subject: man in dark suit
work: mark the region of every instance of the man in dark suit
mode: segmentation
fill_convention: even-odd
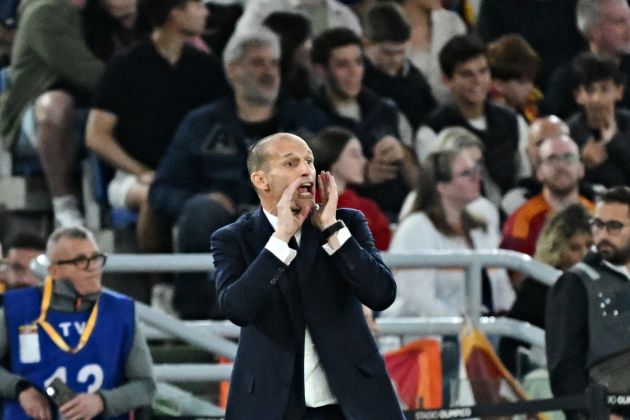
[[[268,420],[295,419],[404,420],[380,354],[364,319],[362,304],[374,310],[386,309],[395,299],[396,287],[391,273],[382,261],[363,217],[359,212],[347,209],[337,210],[337,190],[334,179],[327,171],[317,177],[322,204],[315,204],[315,172],[312,151],[300,137],[286,133],[279,133],[261,140],[252,148],[247,162],[251,180],[259,196],[262,208],[217,231],[212,237],[212,250],[216,272],[215,277],[221,309],[229,319],[242,327],[238,351],[233,372],[226,419],[263,419]]]

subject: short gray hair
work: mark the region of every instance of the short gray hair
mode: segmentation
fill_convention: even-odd
[[[269,29],[261,26],[253,30],[242,31],[234,33],[229,40],[226,45],[223,52],[223,62],[224,68],[233,63],[241,59],[249,48],[256,47],[271,47],[278,59],[281,56],[280,41],[277,35]]]
[[[576,7],[576,22],[578,29],[585,39],[589,40],[589,31],[591,27],[601,22],[603,17],[602,8],[606,3],[623,2],[627,0],[579,0]]]
[[[81,226],[74,227],[62,227],[57,229],[52,233],[48,239],[46,247],[46,253],[49,258],[54,247],[61,239],[66,238],[78,240],[89,240],[96,244],[96,241],[91,231]]]

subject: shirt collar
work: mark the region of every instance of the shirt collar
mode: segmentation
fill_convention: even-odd
[[[278,221],[278,217],[272,214],[263,208],[263,211],[268,220],[272,226],[274,230],[274,233],[277,229]],[[298,230],[295,234],[294,236],[298,244],[300,243],[301,235],[301,230]]]
[[[626,279],[626,280],[630,280],[630,270],[624,265],[616,265],[609,262],[603,259],[603,263],[609,268],[623,275]]]

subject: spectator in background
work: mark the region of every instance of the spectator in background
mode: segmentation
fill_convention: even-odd
[[[332,123],[351,130],[361,142],[364,151],[369,160],[367,172],[366,185],[358,191],[362,195],[374,200],[392,221],[396,219],[405,196],[417,180],[417,161],[410,150],[403,146],[398,109],[394,104],[381,98],[363,85],[364,66],[363,47],[360,38],[349,29],[337,28],[326,31],[315,38],[312,51],[312,59],[315,72],[323,84],[316,98],[318,104],[329,117]]]
[[[236,26],[235,32],[250,31],[257,27],[261,26],[267,16],[274,12],[293,12],[300,13],[309,19],[313,30],[313,34],[317,35],[328,29],[340,27],[349,29],[361,36],[362,31],[360,22],[358,18],[350,8],[336,0],[258,0],[246,2],[243,13]]]
[[[9,241],[6,247],[6,258],[2,259],[6,266],[4,270],[0,271],[0,283],[4,284],[6,289],[11,289],[36,286],[40,283],[39,279],[30,271],[30,264],[31,260],[44,253],[46,246],[45,241],[37,235],[26,233],[22,233],[17,235]],[[3,255],[0,249],[0,256]]]
[[[628,87],[630,82],[630,28],[630,9],[627,0],[577,0],[576,19],[581,35],[588,41],[588,50],[593,53],[613,58],[618,64],[625,79],[624,86]],[[552,75],[546,88],[544,105],[546,113],[552,113],[564,119],[572,115],[578,108],[574,92],[577,87],[577,82],[571,61],[564,65],[558,66]],[[624,95],[620,105],[626,108],[630,107],[630,89],[625,89]]]
[[[488,176],[483,157],[484,145],[479,137],[462,127],[449,127],[442,130],[438,135],[436,151],[440,151],[457,150],[466,151],[476,164],[480,167],[481,195],[467,206],[467,211],[486,222],[488,231],[498,238],[500,230],[500,218],[497,206],[495,202],[500,199],[500,192],[490,177]],[[417,199],[417,191],[410,192],[406,198],[401,211],[399,219],[402,220],[410,213],[413,206]]]
[[[445,83],[453,94],[454,103],[450,105],[443,105],[430,114],[418,131],[416,138],[416,151],[421,161],[435,149],[437,134],[443,129],[450,126],[459,126],[465,128],[481,138],[484,144],[484,158],[490,176],[500,189],[502,194],[514,186],[518,177],[528,175],[530,169],[526,162],[524,150],[519,150],[519,145],[526,145],[527,127],[523,120],[519,120],[513,111],[491,102],[488,97],[491,82],[491,78],[485,46],[479,39],[470,35],[459,35],[448,41],[441,51],[439,57]]]
[[[451,93],[442,81],[442,73],[439,65],[438,54],[446,43],[454,36],[465,34],[467,30],[465,24],[456,12],[444,9],[442,0],[394,0],[403,7],[403,10],[411,28],[411,37],[407,50],[407,54],[412,63],[417,67],[428,80],[432,93],[440,104],[446,104],[451,102]]]
[[[538,101],[543,98],[541,92],[536,89],[534,85],[536,77],[540,64],[540,58],[525,39],[521,35],[511,34],[502,36],[488,45],[488,60],[492,76],[491,99],[495,102],[509,107],[525,119],[529,124],[538,117]]]
[[[477,23],[477,32],[485,43],[490,43],[503,35],[515,33],[522,35],[541,58],[541,70],[538,75],[538,85],[546,87],[549,76],[556,68],[570,61],[572,57],[584,48],[584,42],[580,35],[576,26],[575,11],[578,0],[556,0],[550,1],[528,0],[482,0]]]
[[[409,122],[414,133],[426,115],[436,107],[436,102],[426,79],[422,73],[416,68],[406,56],[406,49],[411,36],[411,28],[405,17],[401,8],[394,3],[378,3],[368,11],[364,21],[365,65],[364,85],[382,97],[392,99]]]
[[[571,136],[581,148],[581,158],[585,168],[584,181],[592,185],[599,185],[609,188],[615,186],[630,185],[630,109],[616,109],[616,105],[621,101],[624,92],[623,77],[614,59],[587,52],[577,56],[573,63],[579,85],[575,92],[576,101],[582,109],[568,120]]]
[[[100,252],[92,234],[84,228],[58,228],[49,238],[46,252],[50,263],[48,276],[42,288],[30,287],[4,293],[4,310],[0,309],[0,359],[10,353],[10,367],[0,367],[0,397],[4,399],[3,419],[35,418],[39,419],[64,418],[94,418],[101,415],[106,418],[117,418],[141,406],[150,406],[155,392],[151,357],[147,344],[135,316],[134,302],[126,296],[102,290],[101,279],[106,257]],[[77,393],[69,401],[53,409],[43,387],[54,377],[58,377]],[[28,334],[23,331],[30,327]]]
[[[590,215],[582,205],[572,204],[550,217],[540,234],[536,244],[534,259],[563,271],[568,270],[581,260],[593,244],[593,239],[589,224]],[[512,307],[506,315],[510,318],[524,321],[543,329],[545,328],[545,309],[549,286],[528,277],[523,282],[516,295],[516,299]],[[502,338],[499,347],[499,354],[505,366],[514,374],[518,374],[517,347],[526,346],[525,342],[509,338]]]
[[[259,28],[252,32],[238,32],[233,35],[223,52],[223,64],[227,79],[234,93],[191,112],[185,117],[158,168],[149,193],[150,205],[155,212],[174,225],[176,230],[175,247],[177,252],[207,252],[210,235],[217,229],[235,220],[237,216],[252,209],[259,202],[249,180],[246,164],[248,150],[258,140],[281,130],[311,136],[329,123],[323,113],[312,104],[278,97],[280,85],[280,44],[277,36],[268,29]],[[214,295],[214,285],[210,283],[207,273],[180,274],[175,284],[174,307],[184,319],[205,319],[209,316],[220,317]]]
[[[468,205],[479,197],[481,169],[467,150],[455,150],[451,149],[432,153],[422,165],[416,199],[410,214],[401,221],[393,236],[389,251],[393,253],[414,253],[427,250],[445,250],[496,249],[499,242],[498,234],[487,229],[486,221],[469,211]],[[384,312],[382,316],[461,316],[465,309],[465,274],[462,270],[418,269],[397,271],[395,275],[398,287],[397,298],[392,306]],[[511,307],[515,295],[505,270],[483,270],[483,303],[489,313],[505,311]]]
[[[83,37],[80,9],[86,4],[81,0],[31,0],[21,4],[20,17],[12,54],[11,73],[11,84],[0,97],[0,130],[4,148],[21,157],[39,157],[51,192],[56,226],[80,225],[84,222],[77,203],[78,183],[73,173],[76,169],[80,146],[77,125],[82,119],[78,110],[87,106],[104,69],[104,64],[88,48]]]
[[[532,170],[532,175],[520,178],[517,182],[517,186],[504,194],[500,206],[504,213],[509,216],[521,206],[529,199],[540,193],[542,186],[536,175],[535,175],[540,164],[540,147],[545,139],[556,137],[563,135],[569,135],[569,126],[557,116],[551,115],[538,118],[529,125],[526,150],[527,159]]]
[[[375,201],[360,196],[353,188],[364,183],[367,160],[363,153],[361,144],[354,134],[348,130],[338,127],[330,127],[325,129],[316,136],[310,144],[315,158],[315,165],[318,171],[329,171],[334,177],[338,193],[338,207],[355,209],[361,211],[366,219],[377,248],[383,251],[388,249],[391,233],[388,220]]]
[[[204,4],[195,0],[147,0],[145,10],[154,28],[150,39],[142,42],[126,53],[115,58],[108,66],[98,88],[88,119],[86,136],[87,146],[117,169],[116,174],[108,187],[108,197],[112,207],[138,210],[137,236],[140,247],[143,251],[156,252],[171,248],[166,224],[153,213],[148,204],[148,192],[154,177],[154,172],[165,153],[179,124],[189,111],[226,94],[228,90],[219,60],[215,56],[200,51],[186,43],[191,36],[198,36],[203,32],[208,12]]]
[[[280,70],[281,80],[280,94],[289,98],[301,100],[311,98],[315,90],[315,81],[312,74],[310,59],[310,53],[312,45],[311,26],[309,19],[301,14],[290,12],[275,12],[266,17],[263,24],[273,31],[280,38],[281,52]]]
[[[138,13],[138,0],[87,0],[83,15],[83,29],[86,42],[95,55],[105,62],[109,62],[114,56],[130,46],[145,34],[136,28]]]
[[[590,211],[593,207],[591,202],[579,194],[579,184],[584,174],[584,168],[579,158],[579,149],[573,140],[564,134],[560,136],[545,139],[540,146],[540,163],[537,169],[536,174],[543,187],[541,193],[531,198],[508,218],[503,227],[503,237],[501,243],[501,248],[521,252],[531,256],[535,254],[536,248],[536,242],[545,222],[550,216],[572,204],[580,203]]]

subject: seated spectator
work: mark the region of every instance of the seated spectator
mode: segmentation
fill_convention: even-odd
[[[590,215],[582,205],[573,204],[549,218],[540,234],[536,244],[536,252],[533,258],[563,271],[566,271],[579,262],[593,244],[593,240],[589,224]],[[546,298],[549,286],[530,278],[526,278],[517,292],[516,299],[507,316],[511,318],[527,322],[544,329],[545,325],[545,316]],[[517,373],[517,346],[526,346],[523,342],[508,338],[503,338],[500,343],[499,354],[506,367],[513,373]]]
[[[46,246],[45,241],[40,237],[36,235],[28,233],[23,233],[17,235],[9,241],[6,250],[6,257],[2,260],[5,265],[5,269],[0,271],[0,283],[7,289],[11,289],[35,286],[40,284],[39,278],[30,271],[30,264],[31,260],[44,253]],[[0,257],[3,255],[0,248]]]
[[[538,118],[529,125],[528,130],[527,145],[525,150],[528,162],[532,170],[532,175],[519,178],[516,186],[503,195],[501,202],[500,208],[506,215],[510,215],[514,212],[528,200],[541,192],[542,186],[535,174],[540,163],[540,146],[545,139],[555,137],[562,135],[569,135],[569,128],[566,123],[556,116],[551,115]]]
[[[296,12],[308,17],[311,23],[314,35],[317,35],[328,29],[340,27],[347,28],[359,35],[362,33],[361,26],[358,18],[351,9],[342,3],[336,0],[258,0],[256,1],[249,1],[245,3],[243,14],[237,23],[235,32],[248,32],[261,25],[267,16],[274,12],[280,11],[289,12]]]
[[[541,57],[541,70],[538,78],[541,86],[545,86],[551,72],[566,63],[583,48],[585,44],[576,26],[575,10],[578,0],[556,0],[550,1],[528,0],[483,0],[480,7],[476,30],[484,42],[488,44],[506,34],[520,34]]]
[[[320,132],[310,145],[313,151],[317,171],[330,171],[334,177],[338,193],[338,208],[353,208],[361,211],[365,217],[377,248],[381,250],[387,250],[391,237],[391,233],[388,220],[375,201],[359,196],[352,187],[364,184],[366,161],[361,144],[354,134],[348,130],[337,127],[331,127]]]
[[[310,59],[310,52],[312,44],[312,33],[310,20],[301,14],[290,12],[273,12],[264,21],[264,25],[273,31],[280,38],[281,52],[280,72],[281,76],[281,83],[280,94],[293,99],[307,99],[312,97],[315,89],[315,81],[312,74]]]
[[[138,12],[138,0],[87,0],[83,15],[84,36],[87,44],[91,51],[104,62],[109,62],[114,56],[130,46],[146,33],[136,27]]]
[[[204,4],[194,0],[150,0],[145,3],[145,11],[154,27],[150,38],[140,43],[124,54],[118,56],[109,64],[96,92],[94,103],[88,117],[86,137],[87,146],[117,169],[115,177],[108,185],[108,197],[112,207],[140,210],[137,228],[138,242],[142,251],[156,252],[170,248],[170,236],[164,223],[152,213],[148,205],[148,192],[154,177],[154,172],[165,153],[179,124],[187,113],[197,107],[222,96],[228,91],[219,61],[212,55],[200,51],[185,43],[189,37],[203,32],[208,12]]]
[[[615,109],[624,94],[623,77],[614,59],[590,53],[584,53],[575,58],[574,67],[579,85],[575,92],[576,101],[582,109],[568,120],[571,135],[581,149],[581,158],[585,168],[584,182],[594,185],[601,185],[607,188],[615,186],[630,185],[630,109]]]
[[[489,230],[494,235],[498,237],[500,230],[500,219],[496,201],[501,196],[497,186],[488,176],[483,157],[484,146],[481,140],[474,134],[462,127],[449,127],[441,131],[438,136],[436,152],[452,150],[457,150],[466,151],[480,168],[481,190],[481,195],[467,206],[467,210],[472,214],[486,222]],[[399,218],[401,220],[409,214],[417,196],[416,191],[413,191],[408,194],[403,205]]]
[[[404,142],[401,138],[400,121],[397,106],[381,98],[363,85],[364,65],[363,48],[361,39],[349,29],[337,28],[326,31],[315,38],[312,51],[312,59],[315,72],[323,84],[317,95],[317,103],[326,113],[333,124],[349,129],[357,136],[369,161],[367,172],[366,185],[357,192],[376,201],[391,221],[395,220],[406,194],[417,182],[417,161],[412,151],[403,146]]]
[[[406,48],[411,36],[411,28],[400,7],[393,3],[380,3],[371,8],[366,15],[364,24],[365,30],[365,70],[364,85],[379,95],[393,100],[411,125],[411,129],[415,132],[426,115],[436,107],[436,102],[426,79],[422,73],[416,68],[406,56]]]
[[[248,150],[256,141],[279,131],[304,134],[308,137],[326,126],[328,121],[321,111],[311,104],[278,97],[280,82],[279,66],[280,48],[278,37],[268,29],[260,28],[252,32],[235,33],[226,46],[223,56],[225,74],[234,93],[191,112],[185,117],[158,168],[148,196],[151,208],[175,226],[175,251],[180,252],[208,252],[210,233],[236,219],[239,215],[257,205],[258,199],[251,185],[246,166]],[[189,319],[204,319],[221,316],[214,297],[215,289],[206,273],[181,274],[175,284],[174,305],[181,317]]]
[[[0,309],[0,358],[10,353],[10,366],[0,368],[0,398],[4,399],[3,419],[93,418],[97,417],[116,418],[138,407],[151,405],[156,387],[153,376],[151,356],[146,342],[135,316],[134,302],[126,296],[102,290],[101,279],[106,256],[100,252],[92,234],[83,228],[59,228],[49,237],[46,254],[50,262],[49,274],[42,287],[32,287],[6,292],[4,296],[4,309]],[[60,378],[76,394],[67,402],[58,407],[53,407],[43,388],[54,378]]]
[[[472,35],[459,35],[448,41],[440,52],[439,59],[445,82],[453,94],[453,104],[441,106],[428,116],[425,122],[418,131],[416,138],[416,151],[421,161],[435,149],[437,133],[448,126],[459,126],[465,128],[481,138],[484,144],[484,158],[490,176],[503,194],[514,186],[519,177],[529,173],[529,169],[523,151],[519,150],[519,145],[525,145],[527,128],[523,119],[519,120],[513,111],[491,102],[488,97],[491,81],[490,71],[486,54],[486,46]]]
[[[538,117],[538,100],[542,99],[542,93],[535,88],[534,84],[540,63],[540,58],[527,41],[522,36],[515,34],[502,36],[488,45],[488,61],[490,66],[492,78],[491,98],[495,102],[508,107],[524,118],[528,124],[532,122]]]
[[[446,104],[451,102],[451,93],[442,81],[442,74],[439,64],[438,55],[443,47],[452,37],[466,33],[467,29],[464,23],[457,13],[444,9],[442,0],[394,0],[401,5],[412,29],[410,43],[407,48],[407,54],[412,63],[417,67],[428,80],[432,92],[439,104]]]
[[[542,192],[529,200],[508,217],[503,227],[503,237],[501,243],[501,248],[521,252],[531,256],[535,254],[537,239],[548,217],[572,204],[581,204],[590,211],[593,207],[592,203],[587,199],[579,194],[579,184],[584,174],[584,168],[579,159],[579,151],[577,146],[571,138],[565,135],[549,138],[543,141],[539,148],[540,160],[536,173],[538,179],[542,184]]]
[[[74,173],[76,169],[80,143],[76,127],[81,118],[77,110],[88,106],[91,95],[104,69],[104,64],[88,48],[83,37],[80,9],[84,3],[70,0],[53,1],[43,0],[33,0],[22,3],[11,63],[11,84],[0,97],[0,134],[3,140],[3,147],[21,157],[39,157],[51,192],[56,225],[61,226],[81,225],[83,221],[78,202],[78,183]]]
[[[500,238],[488,229],[486,221],[472,214],[466,207],[479,197],[481,169],[467,150],[446,150],[431,154],[421,168],[420,183],[414,205],[410,214],[402,220],[394,234],[389,251],[393,253],[409,254],[424,251],[451,250],[496,249]],[[390,308],[383,312],[383,316],[461,316],[465,310],[465,274],[464,270],[416,269],[403,269],[395,273],[398,288],[396,301]],[[513,303],[514,293],[505,270],[483,270],[483,303],[488,313],[507,311]]]
[[[625,79],[624,83],[625,89],[621,104],[625,109],[630,107],[630,67],[630,7],[626,0],[571,0],[576,3],[576,22],[581,34],[588,44],[587,51],[612,58],[617,62]],[[555,68],[546,87],[544,105],[546,113],[552,113],[564,119],[568,118],[579,110],[574,93],[577,83],[572,64],[569,60],[566,64],[550,68]]]

